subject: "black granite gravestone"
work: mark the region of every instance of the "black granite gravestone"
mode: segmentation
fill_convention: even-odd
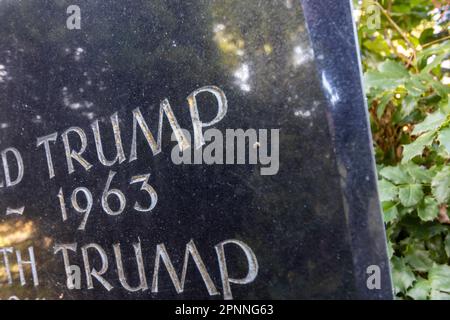
[[[7,1],[0,1],[0,179],[0,298],[59,299],[305,299],[392,298],[384,231],[379,207],[367,115],[361,85],[359,61],[349,1],[324,0],[282,1],[203,0],[49,1]]]

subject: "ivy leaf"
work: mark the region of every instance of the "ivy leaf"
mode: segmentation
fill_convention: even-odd
[[[420,136],[413,142],[409,144],[403,146],[403,154],[402,163],[404,163],[410,160],[416,156],[422,154],[425,147],[426,146],[431,144],[434,139],[434,135],[435,133],[434,131],[430,131]]]
[[[383,202],[382,205],[383,211],[383,215],[385,223],[388,223],[394,220],[398,217],[397,203],[389,201],[387,202]]]
[[[409,75],[407,69],[401,64],[397,62],[391,60],[387,60],[379,65],[377,70],[373,70],[367,71],[364,75],[364,84],[366,88],[366,92],[368,92],[373,88],[381,88],[387,90],[394,89],[405,81]]]
[[[445,114],[449,114],[450,112],[450,99],[441,99],[438,104],[439,109],[441,112]]]
[[[439,55],[444,53],[448,53],[450,50],[450,41],[445,41],[447,42],[442,42],[442,43],[435,46],[432,46],[419,52],[417,58],[420,59],[427,59],[429,56],[434,55]]]
[[[439,210],[437,201],[433,198],[429,196],[426,196],[422,202],[421,202],[417,208],[418,215],[422,221],[431,221],[435,219],[438,216]]]
[[[428,279],[430,280],[432,288],[436,290],[450,292],[450,266],[446,265],[439,265],[435,264],[429,271]]]
[[[437,39],[435,39],[434,29],[432,28],[425,28],[420,35],[419,39],[419,43],[422,45],[428,42],[430,42]]]
[[[432,238],[437,235],[447,232],[447,227],[441,224],[433,223],[429,222],[422,224],[418,223],[417,221],[413,221],[409,222],[402,221],[403,224],[405,224],[407,230],[410,234],[412,238],[416,238],[418,240],[428,240]]]
[[[450,90],[448,86],[444,85],[439,81],[437,81],[433,79],[430,83],[432,87],[440,97],[445,98],[450,94]]]
[[[406,95],[402,101],[402,106],[401,110],[404,117],[405,117],[411,114],[411,113],[414,109],[416,107],[417,103],[416,99],[411,95],[408,94],[407,97]]]
[[[433,300],[450,300],[450,293],[445,292],[433,289],[432,291],[431,289],[430,299]]]
[[[434,57],[431,62],[427,64],[425,68],[420,72],[424,73],[428,73],[429,72],[436,67],[441,64],[448,54],[448,52],[446,53],[442,53],[438,55],[434,56]]]
[[[431,286],[430,281],[420,278],[414,285],[412,288],[407,291],[407,295],[415,300],[426,300],[430,294],[431,288]]]
[[[381,202],[393,200],[397,197],[398,192],[398,188],[387,180],[383,179],[378,182],[380,202],[381,200]]]
[[[413,246],[408,246],[408,248],[406,252],[405,253],[405,262],[409,264],[413,269],[413,270],[421,272],[426,272],[432,267],[433,263],[432,259],[431,259],[427,250],[418,248],[412,245]]]
[[[432,169],[428,169],[422,166],[420,166],[412,162],[408,162],[405,167],[410,176],[413,177],[414,181],[420,183],[430,183],[435,173]]]
[[[402,79],[409,76],[409,72],[407,70],[401,63],[393,61],[394,60],[386,60],[378,66],[378,70],[382,73],[390,76],[390,78],[401,79]]]
[[[399,198],[401,203],[406,207],[410,207],[416,205],[422,199],[424,195],[422,189],[422,185],[418,184],[408,184],[410,185],[402,186],[399,189]]]
[[[438,138],[438,139],[441,145],[444,146],[444,147],[448,154],[450,154],[450,127],[448,127],[439,131]]]
[[[424,84],[422,82],[423,75],[414,75],[406,81],[404,85],[406,89],[410,95],[416,98],[418,98],[426,91],[428,87]]]
[[[382,53],[386,54],[386,55],[390,53],[390,49],[384,38],[380,36],[377,37],[373,39],[369,39],[363,42],[363,46],[371,51],[378,53]]]
[[[387,93],[382,96],[377,107],[377,117],[380,118],[382,117],[385,111],[386,107],[389,102],[394,96],[394,94],[392,93]]]
[[[394,286],[396,293],[402,292],[406,292],[407,289],[410,288],[415,280],[414,274],[408,265],[406,265],[403,259],[399,257],[395,256],[391,259],[392,267],[392,275]]]
[[[440,171],[438,172],[432,180],[431,187],[432,185],[432,193],[439,203],[446,203],[450,195],[450,167],[445,167]]]
[[[447,256],[445,250],[445,245],[443,237],[439,236],[437,237],[433,237],[427,241],[426,242],[426,248],[428,251],[430,255],[431,259],[432,259],[436,262],[442,263],[440,262],[447,261]],[[447,228],[447,227],[440,223],[436,221],[437,222],[433,222],[433,224],[438,224]],[[442,233],[445,235],[449,232],[446,230]]]
[[[387,250],[388,258],[391,259],[392,259],[394,251],[392,243],[389,239],[387,242]]]
[[[404,184],[413,182],[413,180],[404,169],[403,167],[399,166],[387,166],[382,169],[379,172],[381,176],[395,183],[396,184]]]
[[[433,130],[435,130],[444,122],[446,118],[444,114],[443,114],[439,111],[435,111],[437,112],[432,113],[427,116],[423,122],[416,124],[413,131],[412,132],[413,135],[418,135],[425,132]]]
[[[390,55],[390,50],[389,46],[386,42],[386,41],[383,37],[379,35],[379,36],[375,38],[371,38],[363,42],[363,46],[371,51],[380,54]]]

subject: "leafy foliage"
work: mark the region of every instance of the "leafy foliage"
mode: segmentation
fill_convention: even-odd
[[[441,1],[419,0],[387,0],[378,2],[366,1],[356,3],[356,15],[364,72],[364,80],[374,141],[379,179],[379,191],[387,232],[389,256],[391,260],[393,282],[396,296],[401,299],[450,299],[450,222],[448,208],[450,201],[450,143],[449,64],[450,60],[449,17],[450,6]]]

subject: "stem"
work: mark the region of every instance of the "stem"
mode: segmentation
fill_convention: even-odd
[[[389,13],[383,8],[381,4],[380,4],[376,1],[374,1],[370,3],[372,3],[376,5],[381,11],[385,16],[388,21],[393,27],[402,37],[405,41],[406,43],[413,52],[413,56],[412,59],[411,64],[414,68],[417,73],[419,71],[418,70],[414,63],[416,59],[417,54],[416,49],[414,46],[407,37],[405,32],[399,27],[391,17]]]
[[[427,47],[438,43],[446,40],[450,39],[450,35],[448,36],[446,36],[433,41],[427,43],[423,45],[422,44],[422,48],[426,48]]]

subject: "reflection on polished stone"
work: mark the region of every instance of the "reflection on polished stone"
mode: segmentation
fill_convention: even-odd
[[[347,1],[339,7],[324,1],[322,5],[313,1],[79,1],[74,7],[70,1],[0,1],[0,299],[13,296],[21,299],[346,299],[346,298],[391,298],[385,243],[375,184],[372,157],[355,47],[350,7]],[[368,266],[380,266],[380,288],[367,288]],[[344,40],[337,39],[332,24],[343,26]],[[350,61],[344,73],[338,61]],[[336,10],[324,11],[325,2]],[[346,107],[356,111],[350,116]]]

